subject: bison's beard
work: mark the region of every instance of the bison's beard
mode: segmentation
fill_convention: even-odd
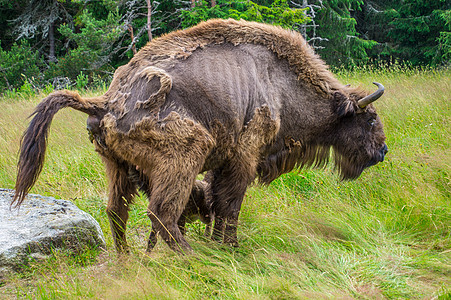
[[[296,168],[310,168],[308,167],[321,168],[328,164],[330,153],[330,147],[318,145],[302,145],[300,144],[295,146],[284,149],[274,154],[270,155],[260,162],[257,171],[260,183],[268,184],[281,175],[289,172]]]
[[[317,145],[305,145],[295,148],[285,149],[267,157],[259,163],[257,171],[260,183],[268,184],[281,175],[290,171],[296,168],[321,168],[326,166],[331,156],[331,146],[324,146],[316,144]],[[333,154],[335,168],[338,172],[342,180],[350,180],[358,178],[365,168],[372,166],[383,160],[384,154],[387,152],[386,147],[370,156],[359,153],[350,154],[334,149]]]
[[[334,154],[335,168],[339,171],[340,175],[343,180],[350,180],[355,179],[360,176],[364,169],[383,161],[385,155],[388,150],[385,144],[379,151],[375,151],[372,155],[348,155],[342,154],[338,151],[335,151]]]
[[[350,180],[355,179],[360,176],[363,171],[367,165],[367,163],[363,163],[358,161],[355,157],[351,157],[343,155],[337,152],[334,152],[334,157],[335,167],[338,171],[342,180]]]

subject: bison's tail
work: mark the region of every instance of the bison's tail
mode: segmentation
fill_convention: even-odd
[[[43,167],[49,129],[50,125],[55,114],[61,109],[66,107],[70,107],[91,115],[97,114],[105,110],[105,100],[103,96],[91,98],[82,98],[78,93],[71,91],[64,90],[55,92],[51,94],[41,101],[35,109],[32,115],[33,117],[28,127],[22,136],[18,166],[18,170],[15,188],[15,194],[11,206],[16,202],[16,206],[20,206],[28,192],[35,183]]]

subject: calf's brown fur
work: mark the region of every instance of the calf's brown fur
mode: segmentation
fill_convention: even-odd
[[[381,122],[370,102],[381,96],[383,89],[379,83],[377,96],[339,83],[298,33],[259,23],[231,20],[211,20],[186,30],[173,32],[151,41],[126,65],[117,69],[109,89],[104,95],[94,98],[82,98],[74,92],[61,91],[51,94],[39,104],[22,141],[14,201],[19,205],[35,182],[42,168],[49,125],[55,113],[61,108],[70,107],[87,113],[91,137],[97,151],[105,163],[110,187],[107,210],[117,250],[126,249],[125,233],[129,207],[137,190],[137,184],[131,178],[129,172],[139,166],[145,182],[146,193],[149,198],[148,215],[155,229],[174,251],[191,251],[177,224],[188,202],[197,174],[209,170],[211,197],[211,208],[215,218],[213,237],[231,244],[236,244],[237,221],[246,187],[257,177],[266,184],[296,167],[321,166],[326,164],[333,149],[335,166],[344,179],[356,178],[368,167],[383,160],[387,148]]]

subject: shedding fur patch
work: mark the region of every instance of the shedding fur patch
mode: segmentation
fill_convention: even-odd
[[[144,169],[151,169],[157,165],[175,165],[187,167],[191,164],[198,164],[198,161],[203,161],[215,144],[213,138],[203,126],[189,119],[182,119],[177,113],[172,112],[165,118],[159,121],[151,117],[145,118],[136,124],[126,133],[122,133],[117,127],[116,117],[111,114],[106,114],[100,125],[104,128],[106,134],[105,141],[109,149],[113,149],[117,156],[136,165],[138,165]]]
[[[158,121],[151,117],[146,118],[135,124],[126,134],[117,129],[116,119],[112,114],[108,114],[103,118],[102,123],[106,133],[105,140],[107,147],[113,151],[114,156],[139,167],[148,176],[151,189],[148,211],[154,223],[154,216],[158,216],[163,224],[168,224],[173,221],[174,216],[179,217],[187,202],[195,178],[200,171],[208,155],[215,144],[214,139],[203,126],[189,119],[182,119],[179,114],[172,112],[165,118]]]
[[[249,172],[249,178],[253,181],[257,170],[258,163],[261,159],[262,147],[271,143],[277,134],[280,128],[280,119],[275,120],[271,118],[271,113],[268,106],[262,106],[264,107],[257,108],[253,117],[245,127],[239,136],[236,151],[238,157],[240,157],[241,163],[247,167],[247,172]],[[250,182],[246,182],[247,186]]]
[[[135,109],[145,108],[149,109],[156,114],[156,110],[165,102],[166,96],[172,88],[172,78],[167,72],[162,69],[152,66],[151,66],[142,70],[139,75],[146,78],[149,83],[155,76],[159,77],[160,81],[160,89],[155,93],[150,96],[148,100],[144,101],[137,101],[135,105]]]
[[[271,113],[269,107],[266,105],[256,109],[253,117],[244,128],[239,137],[238,142],[244,149],[251,150],[251,152],[255,152],[259,151],[262,146],[267,144],[271,142],[276,135],[280,127],[280,120],[278,119],[275,120],[271,118]]]

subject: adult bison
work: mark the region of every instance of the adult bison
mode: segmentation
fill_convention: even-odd
[[[344,180],[358,177],[365,168],[382,161],[387,150],[381,122],[370,103],[383,95],[383,86],[379,84],[377,92],[369,95],[363,91],[343,85],[336,80],[323,62],[307,44],[300,34],[269,25],[235,20],[211,20],[186,30],[173,32],[149,42],[127,65],[118,68],[108,91],[102,96],[84,99],[72,91],[58,91],[45,98],[36,108],[33,119],[24,134],[20,154],[14,202],[20,205],[42,170],[49,126],[54,115],[61,108],[70,107],[88,114],[88,126],[96,149],[105,163],[109,182],[109,198],[107,210],[116,247],[120,252],[126,248],[125,232],[129,206],[136,192],[137,185],[130,175],[138,172],[149,196],[148,216],[156,230],[174,251],[192,250],[178,228],[177,222],[185,207],[197,175],[208,170],[215,219],[214,236],[232,244],[236,244],[236,227],[241,204],[247,187],[257,176],[262,183],[268,183],[295,167],[322,166],[328,161],[332,148],[335,165]]]

